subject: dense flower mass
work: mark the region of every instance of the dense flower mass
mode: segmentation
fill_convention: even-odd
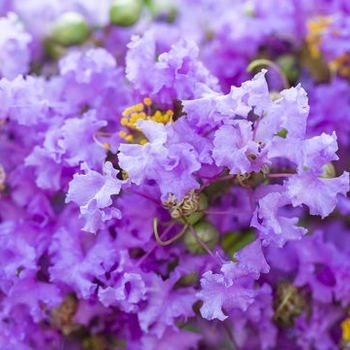
[[[35,1],[7,0],[0,4],[0,350],[58,350],[257,349],[314,350],[350,349],[350,232],[349,228],[350,62],[350,7],[345,0],[324,1],[170,0]]]

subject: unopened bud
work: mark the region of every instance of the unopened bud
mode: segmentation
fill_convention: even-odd
[[[219,234],[217,229],[214,225],[207,221],[203,220],[204,221],[197,222],[193,227],[199,239],[211,250],[216,246],[219,240]],[[184,238],[184,242],[187,248],[191,253],[196,254],[205,254],[206,252],[202,245],[198,242],[191,229],[188,229],[185,234]]]
[[[112,3],[109,14],[111,23],[116,25],[125,27],[134,25],[139,19],[141,15],[142,9],[142,0],[114,0]]]
[[[57,20],[54,25],[52,32],[51,37],[55,42],[63,46],[69,46],[82,44],[89,36],[89,28],[86,22],[84,17],[78,13],[74,12],[66,12],[61,15]]]

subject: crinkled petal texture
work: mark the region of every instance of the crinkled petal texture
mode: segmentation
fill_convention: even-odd
[[[113,266],[115,257],[118,253],[112,239],[107,232],[102,232],[97,236],[82,232],[76,231],[69,232],[67,229],[62,227],[55,232],[49,250],[52,265],[49,268],[50,280],[57,285],[67,286],[75,292],[79,298],[87,299],[93,296],[97,289],[98,285],[95,278],[104,281],[106,272]]]
[[[83,115],[83,117],[71,118],[67,120],[61,125],[53,125],[46,133],[42,146],[35,146],[31,154],[25,160],[26,165],[35,167],[37,179],[37,185],[42,188],[56,190],[63,186],[62,182],[63,174],[66,168],[75,168],[79,166],[81,162],[86,162],[89,167],[95,168],[99,166],[105,153],[104,149],[95,143],[91,143],[91,140],[99,129],[106,125],[105,121],[97,120],[96,110],[90,110]]]
[[[206,69],[198,59],[198,48],[195,42],[182,39],[175,43],[169,44],[169,51],[158,53],[158,39],[156,31],[151,29],[145,32],[142,37],[138,36],[133,36],[126,56],[126,67],[127,77],[133,84],[136,90],[143,96],[148,96],[162,104],[171,105],[174,98],[181,99],[188,99],[196,97],[197,84],[203,83],[215,90],[219,90],[217,79]]]
[[[14,318],[18,307],[25,311],[23,317],[28,317],[29,323],[29,314],[34,322],[38,322],[45,317],[45,311],[41,305],[47,305],[50,309],[58,305],[61,299],[61,292],[58,286],[39,280],[37,277],[40,272],[39,260],[47,246],[47,237],[50,233],[44,229],[41,230],[25,221],[21,222],[9,221],[9,220],[0,224],[0,265],[1,271],[0,275],[1,281],[0,288],[3,298],[0,313],[0,318],[9,320],[2,325],[0,332],[0,345],[2,338],[2,331],[5,331],[8,324],[15,328],[18,321]]]
[[[196,295],[204,302],[200,310],[203,317],[209,320],[215,319],[224,320],[227,318],[229,313],[236,309],[243,311],[247,310],[248,306],[253,303],[258,292],[254,285],[254,281],[259,278],[261,273],[267,273],[270,269],[264,257],[259,239],[244,248],[234,256],[238,261],[237,263],[231,262],[224,263],[221,268],[219,273],[215,273],[208,271],[203,274],[201,281],[201,285],[202,289]]]
[[[102,48],[96,48],[85,51],[74,51],[63,57],[59,62],[59,68],[64,86],[64,90],[62,92],[64,98],[73,103],[81,105],[85,103],[89,104],[97,98],[108,86],[112,86],[112,82],[116,75],[116,62],[113,56],[106,50]]]
[[[167,280],[163,281],[160,277],[153,275],[150,279],[147,288],[147,305],[137,313],[141,329],[145,332],[156,336],[159,338],[163,337],[168,327],[172,328],[175,332],[177,328],[174,322],[179,321],[184,321],[195,314],[194,313],[192,306],[198,299],[192,287],[184,288],[173,290],[174,285],[182,275],[181,267],[174,271]]]
[[[7,17],[0,18],[0,63],[1,61],[0,69],[0,73],[2,77],[12,80],[21,74],[25,74],[29,71],[30,55],[30,50],[29,45],[32,39],[30,35],[26,32],[25,32],[23,24],[17,14],[11,12],[7,14]]]
[[[332,213],[335,208],[338,201],[337,194],[345,196],[349,189],[349,173],[344,172],[341,176],[334,178],[323,178],[315,177],[312,173],[306,172],[303,174],[294,176],[289,179],[287,186],[287,192],[293,206],[297,206],[303,204],[308,205],[311,215],[319,215],[323,218]]]
[[[299,266],[297,274],[294,281],[294,285],[299,286],[303,286],[308,285],[313,292],[314,296],[314,299],[325,303],[331,303],[336,285],[335,273],[336,269],[334,264],[336,255],[337,253],[333,246],[324,240],[322,231],[316,231],[312,236],[308,236],[301,242],[294,247],[299,261]]]
[[[248,307],[245,311],[234,309],[230,315],[235,332],[235,341],[240,348],[255,349],[268,349],[275,348],[278,331],[276,326],[272,320],[274,312],[272,305],[272,297],[273,299],[272,288],[267,284],[263,284],[261,287],[257,288],[254,302],[248,306]]]
[[[280,98],[273,102],[271,102],[264,108],[264,115],[259,122],[256,132],[256,139],[259,140],[265,141],[270,139],[279,132],[284,129],[286,132],[286,139],[302,139],[305,137],[307,120],[309,111],[308,98],[305,90],[300,85],[284,90],[280,93]]]
[[[260,155],[265,153],[258,143],[253,141],[252,124],[245,120],[238,120],[232,125],[223,125],[215,132],[214,141],[213,140],[214,147],[212,155],[215,162],[218,166],[227,166],[230,170],[230,174],[240,174],[249,173],[253,171],[259,171],[263,164],[268,163],[267,159],[264,161]]]
[[[271,148],[269,152],[269,157],[273,158],[276,157],[283,157],[288,159],[297,165],[298,174],[307,171],[313,172],[316,175],[322,175],[323,171],[322,167],[331,161],[339,159],[336,153],[338,147],[337,142],[337,138],[334,131],[331,136],[323,133],[321,135],[313,137],[309,139],[297,139],[295,138],[285,139],[278,137],[274,138]]]
[[[107,307],[112,306],[118,306],[122,310],[126,312],[137,312],[139,309],[139,303],[147,298],[146,293],[146,287],[144,282],[140,274],[134,273],[125,272],[123,276],[119,280],[116,285],[112,287],[108,285],[105,289],[99,288],[98,293],[99,299],[103,305]]]
[[[80,214],[85,220],[85,225],[82,230],[95,233],[100,229],[104,227],[104,222],[113,218],[121,218],[121,213],[117,208],[111,207],[112,201],[111,196],[118,194],[121,188],[123,182],[117,178],[117,170],[114,169],[112,163],[105,161],[103,169],[104,173],[102,174],[90,169],[84,162],[81,166],[81,170],[85,173],[81,174],[75,174],[72,181],[70,183],[66,199],[67,202],[75,202],[80,208]],[[84,191],[80,190],[84,187]]]
[[[228,94],[223,95],[211,90],[209,90],[201,96],[191,100],[186,100],[182,101],[185,111],[191,123],[201,128],[207,126],[211,128],[219,126],[222,124],[231,124],[233,120],[242,119],[246,119],[249,113],[253,110],[258,115],[267,110],[272,103],[265,77],[266,70],[263,71],[254,76],[252,80],[245,82],[239,87],[231,86],[231,90]]]
[[[142,146],[134,144],[121,144],[119,150],[118,158],[121,166],[128,174],[130,181],[139,185],[146,180],[155,180],[161,191],[163,201],[167,200],[170,193],[174,194],[180,201],[188,191],[195,188],[199,188],[199,184],[193,175],[194,172],[200,169],[200,163],[198,160],[198,154],[192,145],[187,143],[167,143],[168,130],[164,125],[151,121],[144,121],[139,123],[141,129],[150,142]]]
[[[308,133],[313,136],[316,136],[324,132],[331,135],[335,131],[340,145],[346,149],[349,147],[350,140],[348,136],[350,132],[350,123],[348,123],[348,109],[349,103],[347,98],[343,98],[348,95],[348,82],[340,77],[334,77],[331,82],[324,84],[316,84],[308,89],[310,107],[310,114],[308,118]]]
[[[264,189],[264,195],[259,199],[258,206],[253,214],[251,226],[258,229],[258,237],[261,239],[264,246],[275,245],[279,247],[283,247],[285,243],[291,240],[299,240],[307,231],[305,228],[298,226],[299,218],[297,217],[291,217],[291,213],[284,215],[283,210],[285,206],[290,204],[290,201],[286,195],[286,191],[282,186],[276,185]]]

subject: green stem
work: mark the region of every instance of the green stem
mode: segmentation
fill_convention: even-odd
[[[282,80],[284,88],[287,89],[290,87],[289,83],[286,77],[286,76],[278,65],[272,61],[267,59],[258,59],[253,61],[248,65],[247,70],[249,72],[251,72],[256,68],[260,66],[267,66],[272,68],[278,73]]]

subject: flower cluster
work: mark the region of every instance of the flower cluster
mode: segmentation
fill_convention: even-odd
[[[350,260],[349,199],[350,89],[349,6],[345,0],[303,2],[184,0],[120,0],[49,2],[11,0],[0,3],[0,99],[0,349],[96,350],[211,349],[350,349]]]

